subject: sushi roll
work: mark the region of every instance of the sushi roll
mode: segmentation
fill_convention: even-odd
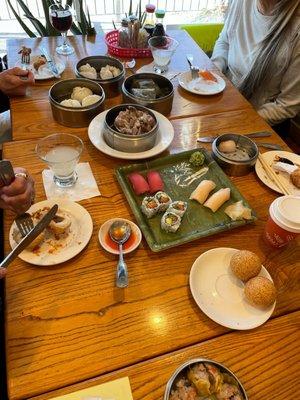
[[[168,211],[166,211],[162,217],[161,222],[161,228],[167,232],[170,232],[175,233],[178,229],[181,223],[181,217],[178,215],[172,212]]]
[[[181,201],[173,201],[170,205],[168,209],[168,211],[169,211],[178,215],[181,217],[184,215],[187,209],[187,202]]]
[[[155,197],[158,201],[160,206],[159,211],[162,212],[166,211],[170,204],[171,204],[172,200],[168,194],[162,191],[160,191],[156,193]]]
[[[150,196],[146,196],[143,200],[142,202],[141,209],[145,216],[146,214],[147,218],[152,218],[159,210],[160,205],[159,204],[158,200],[154,197]]]

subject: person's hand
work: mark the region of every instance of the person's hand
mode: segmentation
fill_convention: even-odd
[[[0,73],[0,90],[8,96],[12,96],[25,95],[27,87],[33,85],[35,81],[33,73],[30,71],[24,70],[18,67],[14,67],[14,68],[6,70]]]
[[[34,199],[34,182],[31,176],[27,174],[26,170],[22,168],[15,168],[14,171],[16,175],[15,179],[9,186],[5,186],[0,189],[0,207],[4,209],[9,209],[13,211],[18,214],[26,212],[31,205]],[[20,176],[17,175],[20,174]]]
[[[0,266],[0,279],[1,279],[6,275],[7,269],[5,268],[1,268]]]

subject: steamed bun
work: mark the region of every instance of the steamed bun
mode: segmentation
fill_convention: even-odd
[[[75,87],[72,92],[71,97],[74,100],[76,100],[81,103],[84,98],[88,96],[93,94],[93,93],[89,88],[85,87]]]
[[[77,100],[73,99],[66,99],[62,101],[59,103],[63,106],[68,107],[77,108],[81,107],[81,103]]]
[[[82,105],[83,107],[91,105],[97,102],[101,99],[101,96],[93,94],[93,95],[86,96],[82,101]]]
[[[79,69],[79,71],[81,75],[87,78],[93,79],[97,79],[97,73],[96,69],[89,64],[88,63],[84,65],[82,65]]]

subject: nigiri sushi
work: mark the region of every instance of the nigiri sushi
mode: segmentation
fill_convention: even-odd
[[[182,218],[187,209],[187,203],[183,201],[173,201],[170,205],[167,211],[169,211],[178,215]]]
[[[193,192],[191,193],[190,198],[191,200],[195,200],[199,202],[201,204],[203,204],[207,198],[210,192],[214,189],[215,189],[216,185],[213,181],[209,180],[202,180]]]
[[[164,187],[164,184],[160,175],[157,171],[149,171],[147,174],[147,178],[150,190],[150,193],[155,193],[159,191],[162,191]]]
[[[216,82],[217,82],[217,78],[208,70],[201,70],[198,72],[199,76],[200,77],[201,77],[205,80]]]
[[[167,232],[175,233],[178,229],[181,223],[181,217],[178,215],[172,212],[168,211],[166,211],[161,220],[161,228]]]
[[[129,182],[130,181],[131,182],[133,189],[136,195],[140,195],[150,191],[149,185],[148,184],[144,177],[141,174],[134,172],[128,175]]]
[[[214,212],[216,212],[222,205],[223,204],[230,199],[230,188],[222,188],[211,196],[209,198],[204,204],[204,206],[209,208]]]
[[[143,200],[142,202],[141,209],[145,216],[146,214],[147,218],[152,218],[159,210],[159,203],[155,197],[150,196],[146,196]]]
[[[159,204],[159,211],[162,212],[166,211],[170,204],[171,204],[172,200],[168,194],[162,191],[160,191],[155,194],[155,198],[158,200]]]

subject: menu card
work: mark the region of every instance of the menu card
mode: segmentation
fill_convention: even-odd
[[[133,400],[129,379],[128,377],[124,377],[116,380],[92,387],[81,390],[61,396],[50,399],[52,400]]]

